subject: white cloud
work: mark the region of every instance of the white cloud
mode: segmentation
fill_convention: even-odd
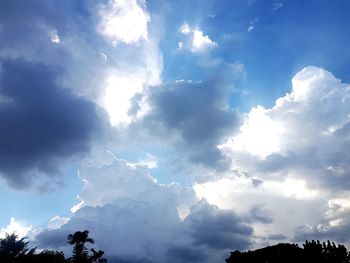
[[[51,39],[52,42],[55,43],[60,43],[60,38],[59,38],[57,30],[53,30],[49,32]]]
[[[283,7],[283,3],[279,2],[275,2],[277,3],[273,3],[272,6],[272,10],[274,10],[274,11]]]
[[[153,169],[158,168],[158,165],[156,156],[153,155],[148,153],[146,156],[146,158],[138,160],[137,162],[131,163],[128,162],[127,164],[130,166],[136,168],[134,167],[140,166],[147,167],[149,169]]]
[[[66,224],[69,220],[69,218],[61,217],[57,215],[53,217],[48,223],[48,229],[52,230],[53,229],[57,229],[61,227],[62,225]]]
[[[161,75],[163,67],[163,59],[158,46],[158,40],[157,36],[149,35],[148,41],[140,43],[136,46],[124,47],[116,47],[109,53],[104,53],[103,57],[107,64],[111,63],[110,67],[104,71],[104,75],[102,76],[98,85],[99,88],[97,101],[99,105],[106,109],[112,125],[128,125],[133,121],[143,116],[148,112],[149,108],[145,96],[141,104],[136,116],[130,113],[133,97],[137,94],[142,94],[146,87],[160,84],[161,80]]]
[[[101,5],[99,9],[99,14],[101,18],[100,23],[98,27],[98,31],[115,45],[119,42],[123,42],[129,44],[136,43],[142,39],[147,40],[148,36],[147,25],[150,20],[150,16],[145,10],[145,1],[129,0],[109,0],[108,5]]]
[[[250,21],[250,24],[247,30],[249,32],[253,31],[254,29],[255,31],[255,25],[258,20],[258,18],[253,19],[255,20]]]
[[[250,32],[254,30],[255,28],[253,24],[251,24],[248,28],[248,32]]]
[[[227,149],[232,149],[236,151],[247,151],[252,154],[264,158],[269,155],[275,152],[279,152],[280,148],[280,135],[283,131],[283,126],[277,122],[272,120],[267,113],[267,110],[260,106],[252,109],[248,115],[243,125],[241,126],[240,131],[236,136],[230,139],[224,144],[218,146],[218,148],[223,150]]]
[[[232,172],[210,182],[195,185],[194,189],[198,197],[205,197],[211,204],[215,204],[222,208],[233,208],[242,213],[246,212],[249,208],[258,203],[269,209],[272,213],[274,222],[270,225],[263,225],[253,224],[257,236],[265,237],[269,234],[281,233],[292,239],[299,226],[313,226],[309,230],[302,228],[298,233],[298,238],[331,237],[341,240],[343,231],[350,228],[350,222],[347,218],[350,212],[348,201],[350,180],[349,150],[350,106],[348,102],[350,94],[350,86],[337,79],[329,72],[323,69],[311,66],[303,69],[295,75],[292,81],[293,86],[291,92],[282,97],[277,99],[275,105],[270,109],[259,106],[255,107],[247,114],[243,116],[244,120],[239,130],[229,139],[219,147],[226,156],[232,160]],[[293,211],[297,211],[291,219],[288,215]],[[237,178],[231,173],[238,173]],[[254,186],[253,181],[258,182]]]
[[[215,47],[219,46],[218,45],[215,41],[211,40],[208,35],[204,35],[203,31],[201,31],[199,27],[191,28],[187,22],[185,21],[178,30],[186,37],[186,41],[182,41],[178,42],[178,50],[186,48],[194,53],[203,53],[208,51]]]
[[[102,104],[107,111],[110,117],[110,121],[112,125],[123,124],[127,124],[131,122],[132,118],[128,113],[130,109],[131,105],[131,100],[135,94],[142,92],[144,83],[143,79],[141,79],[136,76],[127,76],[118,72],[112,71],[107,78],[106,83],[106,88]]]
[[[251,110],[248,114],[244,123],[241,127],[240,132],[236,134],[224,144],[218,147],[231,158],[237,169],[242,169],[249,173],[259,173],[260,176],[282,178],[289,174],[305,180],[309,184],[319,187],[345,187],[350,184],[350,179],[343,172],[350,170],[347,159],[348,147],[348,141],[347,130],[350,125],[350,107],[348,101],[350,90],[349,85],[343,84],[330,73],[322,69],[314,67],[307,67],[296,74],[292,81],[293,85],[292,92],[276,100],[275,106],[269,110],[260,106]]]
[[[156,179],[150,175],[149,170],[144,166],[139,166],[131,165],[126,161],[115,157],[110,153],[104,152],[99,159],[101,162],[97,167],[93,159],[89,164],[83,166],[79,173],[79,177],[85,182],[84,190],[79,194],[79,199],[84,202],[84,206],[99,206],[113,203],[117,200],[124,198],[131,198],[138,201],[144,201],[161,206],[168,205],[170,201],[173,207],[180,207],[187,203],[187,209],[191,206],[195,199],[194,194],[190,188],[183,188],[177,183],[166,185],[158,184]]]
[[[193,185],[198,198],[206,198],[210,204],[216,205],[222,209],[232,209],[236,211],[241,215],[247,214],[256,207],[263,207],[272,220],[271,224],[264,224],[255,221],[252,225],[254,229],[255,242],[255,246],[268,245],[267,236],[279,233],[286,235],[289,240],[293,239],[296,228],[304,224],[313,224],[317,222],[324,212],[324,199],[315,191],[306,187],[305,182],[292,178],[288,178],[282,181],[265,180],[259,186],[255,186],[252,179],[244,176],[232,176],[232,173],[220,179],[214,181]],[[292,212],[294,217],[289,217]]]
[[[18,235],[19,238],[26,237],[32,230],[32,226],[28,225],[26,222],[17,220],[13,217],[11,217],[9,225],[8,225],[0,230],[0,238],[4,238],[7,232],[8,235],[9,234],[15,233],[14,234]]]
[[[188,23],[186,22],[184,22],[180,28],[180,32],[185,35],[189,35],[191,32],[192,31]]]
[[[193,31],[193,35],[191,51],[196,53],[199,52],[205,52],[217,46],[217,43],[211,40],[208,36],[203,34],[203,32],[198,29],[194,29]]]

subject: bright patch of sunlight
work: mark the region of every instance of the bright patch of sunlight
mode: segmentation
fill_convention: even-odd
[[[101,22],[98,28],[99,32],[107,38],[111,40],[113,45],[115,45],[119,42],[123,42],[127,44],[135,43],[142,39],[147,40],[147,24],[150,20],[149,14],[144,10],[142,5],[145,5],[145,2],[141,1],[133,0],[109,0],[109,4],[100,8],[99,13],[101,18]]]
[[[60,43],[60,41],[57,30],[53,30],[49,32],[52,44],[53,43]]]
[[[241,127],[238,135],[234,137],[229,139],[226,143],[218,146],[219,149],[237,151],[245,151],[258,156],[263,159],[267,156],[273,153],[280,151],[280,136],[284,130],[281,124],[277,122],[272,120],[267,114],[267,110],[260,106],[256,107],[258,108],[253,108],[249,114],[245,122]]]
[[[232,201],[232,195],[238,194],[242,192],[242,191],[246,193],[248,192],[251,185],[251,180],[247,178],[242,177],[238,177],[233,179],[225,178],[216,181],[199,184],[195,184],[193,187],[197,197],[200,199],[204,198],[211,204],[216,205],[221,208],[228,208],[226,203],[228,199]]]
[[[287,178],[283,181],[264,180],[260,187],[255,187],[252,183],[252,179],[247,177],[238,176],[231,178],[223,178],[216,181],[208,182],[200,184],[195,184],[193,188],[196,194],[199,199],[204,198],[211,204],[213,204],[223,209],[232,208],[233,200],[242,200],[242,196],[251,195],[265,195],[285,197],[301,200],[310,199],[317,197],[318,191],[309,189],[306,185],[306,182],[300,179],[291,178]]]
[[[134,79],[122,76],[117,76],[117,74],[111,74],[107,79],[106,85],[106,89],[102,104],[105,109],[109,115],[110,121],[112,125],[125,124],[130,123],[131,119],[129,112],[132,103],[131,100],[135,94],[143,90],[143,82],[141,79],[135,78]]]
[[[319,194],[317,190],[312,190],[307,187],[306,181],[299,179],[289,177],[282,181],[264,181],[264,187],[270,191],[272,192],[279,193],[283,196],[291,198],[300,199],[298,200],[310,199],[315,197]]]
[[[15,233],[19,237],[21,238],[27,236],[28,233],[32,230],[32,226],[27,225],[26,223],[21,221],[17,221],[14,217],[11,217],[9,225],[8,225],[0,230],[0,238],[4,238],[6,233],[10,234]]]

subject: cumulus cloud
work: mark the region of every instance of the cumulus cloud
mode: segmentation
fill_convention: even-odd
[[[204,35],[204,34],[198,26],[194,28],[191,28],[187,22],[184,22],[181,26],[179,30],[182,34],[186,36],[186,41],[184,42],[182,41],[178,43],[178,49],[188,48],[191,52],[196,53],[203,53],[207,52],[215,47],[219,46],[218,45],[215,41],[211,40],[208,35]]]
[[[208,36],[203,34],[203,32],[198,29],[194,29],[196,30],[193,30],[193,37],[191,51],[196,53],[197,52],[204,52],[218,45],[217,44],[217,43],[211,40]]]
[[[107,156],[98,156],[85,162],[84,166],[79,175],[85,181],[85,186],[79,197],[82,204],[69,221],[58,229],[42,231],[37,237],[37,241],[40,246],[59,248],[68,251],[64,237],[69,233],[81,229],[89,229],[92,237],[96,240],[96,246],[104,250],[112,262],[135,262],[132,260],[143,260],[147,262],[163,262],[170,257],[176,262],[195,262],[201,260],[205,262],[211,262],[212,258],[225,258],[230,248],[246,248],[250,243],[252,228],[244,222],[242,217],[229,210],[222,210],[204,201],[198,201],[192,189],[175,184],[158,184],[145,167],[131,166],[125,161],[109,155]],[[181,216],[181,211],[187,210],[185,220]]]
[[[295,75],[292,81],[293,87],[291,92],[276,100],[275,105],[269,109],[258,105],[245,115],[243,123],[239,129],[226,143],[219,145],[219,149],[231,160],[232,173],[227,173],[220,179],[194,185],[197,196],[206,198],[210,204],[214,204],[222,208],[230,208],[259,220],[252,223],[256,243],[266,242],[266,236],[275,241],[276,233],[290,240],[294,239],[298,241],[309,238],[329,238],[341,241],[348,240],[344,234],[349,229],[348,214],[348,190],[349,180],[348,171],[349,139],[348,132],[350,108],[348,102],[350,89],[348,84],[342,82],[326,70],[311,66],[303,69]],[[269,211],[267,214],[254,208],[261,206]],[[286,216],[294,210],[292,219]]]
[[[348,174],[349,169],[348,150],[348,138],[349,114],[350,109],[347,102],[349,98],[349,85],[342,83],[328,71],[315,67],[307,67],[296,74],[292,81],[293,88],[291,93],[276,100],[275,106],[269,110],[259,106],[251,110],[247,115],[239,133],[220,146],[223,152],[232,158],[234,166],[247,172],[263,178],[271,177],[280,178],[293,177],[306,181],[307,186],[326,189],[346,189],[350,182]]]
[[[242,217],[244,217],[244,221],[249,223],[254,228],[254,237],[252,243],[253,248],[273,243],[273,239],[268,239],[268,236],[277,233],[285,235],[289,240],[293,239],[296,228],[303,224],[316,224],[321,216],[324,212],[324,207],[325,197],[317,195],[311,198],[298,198],[289,192],[297,192],[298,188],[286,182],[279,182],[266,180],[257,186],[254,185],[253,179],[236,172],[229,172],[221,179],[203,183],[195,184],[193,188],[199,198],[206,198],[210,204],[218,206],[221,209],[232,209]],[[289,217],[292,212],[294,217]]]
[[[5,234],[10,234],[14,233],[15,234],[20,238],[26,237],[27,236],[29,232],[31,232],[33,228],[25,222],[23,221],[17,220],[13,217],[11,217],[10,222],[6,227],[0,229],[0,238],[3,238],[7,235]]]
[[[300,225],[296,230],[295,236],[295,240],[300,241],[307,239],[322,239],[335,240],[339,242],[345,242],[346,244],[350,244],[350,240],[348,234],[350,227],[350,219],[349,221],[350,211],[349,192],[346,192],[337,197],[330,198],[325,205],[326,209],[322,215],[319,219],[319,221],[313,224]]]
[[[1,122],[0,135],[1,139],[0,144],[0,168],[1,176],[11,185],[19,188],[29,186],[35,183],[34,177],[40,173],[51,177],[59,173],[59,161],[77,154],[86,152],[93,137],[102,131],[103,123],[98,115],[96,106],[90,101],[72,94],[69,90],[60,87],[57,81],[60,70],[45,65],[32,63],[21,60],[6,60],[1,62],[0,93],[8,100],[0,104],[0,116]]]

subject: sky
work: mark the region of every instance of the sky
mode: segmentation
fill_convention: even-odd
[[[61,250],[69,254],[71,249],[66,244],[66,235],[88,228],[97,248],[104,250],[110,263],[165,262],[223,262],[234,249],[247,250],[283,242],[302,242],[307,239],[328,239],[350,245],[350,72],[349,2],[318,0],[207,0],[179,1],[159,0],[1,0],[0,8],[0,237],[14,231],[20,236],[27,236],[37,247]]]

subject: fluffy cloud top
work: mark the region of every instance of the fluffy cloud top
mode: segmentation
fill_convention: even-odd
[[[283,178],[287,176],[292,176],[306,180],[308,184],[329,189],[336,188],[346,189],[350,182],[348,174],[349,168],[348,148],[349,142],[348,132],[350,108],[348,102],[350,94],[348,85],[342,83],[329,72],[316,67],[307,67],[296,74],[292,81],[293,88],[291,93],[276,100],[275,106],[270,109],[259,107],[255,108],[248,114],[239,134],[234,136],[225,144],[219,147],[228,155],[232,157],[233,165],[250,173],[255,173],[264,178],[273,173],[276,178]]]
[[[195,28],[191,28],[187,22],[184,22],[180,28],[179,31],[184,35],[185,35],[188,41],[186,41],[184,46],[184,42],[179,42],[179,49],[188,48],[191,52],[196,53],[203,53],[207,52],[218,45],[215,41],[211,40],[208,35],[204,35],[203,30],[202,32],[198,26]]]
[[[5,234],[10,234],[14,233],[15,234],[19,237],[21,238],[27,236],[30,231],[32,230],[32,226],[29,225],[24,222],[16,220],[14,217],[11,217],[10,222],[5,228],[1,228],[0,233],[0,238],[3,238],[7,235]]]
[[[208,50],[217,46],[217,43],[211,40],[208,36],[203,34],[203,32],[198,29],[194,29],[193,31],[193,35],[191,51],[196,53],[199,52],[204,52]]]
[[[89,229],[96,242],[96,246],[105,250],[111,262],[133,262],[134,258],[150,262],[163,262],[171,257],[173,262],[211,262],[213,258],[220,258],[224,259],[230,249],[235,248],[245,249],[250,243],[252,228],[244,222],[242,218],[230,210],[222,210],[215,206],[209,204],[204,200],[198,202],[192,189],[183,187],[177,184],[164,185],[157,183],[144,167],[130,166],[123,160],[103,155],[86,162],[84,168],[80,174],[85,183],[84,191],[79,195],[82,204],[71,219],[59,229],[42,231],[36,238],[40,246],[59,247],[67,251],[65,237],[68,233],[81,229]],[[181,211],[185,211],[186,216],[184,220],[180,217]]]
[[[262,205],[269,210],[273,224],[264,225],[253,223],[254,230],[258,243],[266,242],[266,236],[277,237],[283,234],[284,238],[295,239],[299,241],[312,238],[328,238],[340,241],[349,241],[345,234],[349,228],[349,222],[347,218],[349,213],[348,197],[349,175],[349,123],[350,109],[348,101],[350,88],[348,84],[343,83],[329,72],[323,69],[311,66],[305,68],[296,74],[292,80],[293,87],[291,92],[276,100],[275,106],[269,109],[259,106],[253,109],[244,117],[244,121],[238,132],[225,143],[219,146],[222,151],[231,161],[231,167],[236,176],[227,173],[223,179],[193,186],[197,195],[222,208],[233,208],[242,213],[251,213],[259,218],[261,213],[253,209],[256,205]],[[298,211],[291,221],[286,217],[289,211]],[[241,208],[240,203],[245,204]]]

